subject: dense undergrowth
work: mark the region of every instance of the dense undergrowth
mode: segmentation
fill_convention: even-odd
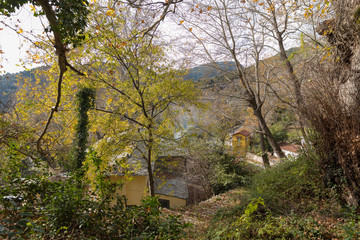
[[[95,191],[89,189],[88,185],[76,175],[60,179],[56,179],[45,171],[41,172],[40,167],[35,171],[23,171],[29,168],[12,153],[8,157],[7,165],[0,168],[2,177],[1,182],[2,186],[0,190],[0,238],[9,239],[137,239],[180,239],[184,233],[184,228],[188,225],[179,221],[179,217],[162,213],[157,198],[146,197],[140,206],[127,207],[125,198],[113,194],[116,186],[113,182],[106,181],[106,177],[102,178],[100,182],[96,182]]]
[[[188,225],[180,220],[180,216],[175,216],[168,212],[161,211],[158,201],[153,198],[144,199],[143,204],[137,207],[126,207],[126,200],[120,197],[113,196],[114,185],[102,178],[98,185],[101,189],[100,194],[91,191],[75,177],[71,177],[60,180],[56,180],[38,169],[32,172],[23,171],[29,167],[22,161],[19,162],[14,154],[10,154],[6,168],[2,166],[1,175],[5,177],[1,180],[2,186],[0,193],[0,237],[11,239],[184,239],[276,239],[360,239],[360,216],[355,209],[344,207],[339,204],[335,189],[325,187],[324,178],[319,166],[317,157],[308,150],[296,159],[285,160],[269,169],[265,169],[253,175],[255,171],[248,171],[249,176],[243,175],[247,180],[248,185],[243,187],[238,196],[232,195],[233,201],[241,204],[234,204],[230,207],[226,205],[215,214],[205,232],[198,235],[192,233],[186,236],[184,231]],[[237,178],[227,178],[236,182]]]
[[[259,172],[259,167],[242,160],[238,160],[233,156],[226,154],[218,154],[216,160],[212,162],[212,167],[211,171],[209,175],[209,180],[212,191],[215,195],[217,195],[238,187],[246,186],[250,183],[252,176]]]
[[[246,194],[239,196],[242,203],[230,208],[226,207],[217,212],[206,232],[206,236],[198,236],[198,239],[317,239],[360,239],[360,216],[355,209],[340,206],[334,189],[325,188],[322,173],[319,166],[317,157],[308,152],[304,152],[296,159],[286,160],[269,169],[264,170],[253,177],[251,185],[246,188]]]

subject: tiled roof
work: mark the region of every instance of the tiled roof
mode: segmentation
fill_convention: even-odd
[[[155,193],[158,194],[169,196],[177,197],[178,198],[187,199],[188,197],[188,187],[186,182],[183,178],[179,177],[175,177],[177,178],[165,179],[155,178]]]
[[[148,175],[147,166],[145,159],[143,159],[137,151],[134,151],[132,155],[127,157],[125,157],[123,161],[127,163],[125,167],[118,166],[115,164],[111,165],[113,166],[113,171],[109,174],[113,175],[122,176],[126,174],[129,174],[133,176],[144,176]]]
[[[184,174],[186,166],[186,159],[183,157],[178,157],[174,156],[174,157],[165,156],[163,157],[159,157],[156,161],[154,165],[154,173],[159,176],[163,174],[168,174],[172,176],[173,177],[180,177]]]
[[[281,143],[280,146],[281,149],[287,151],[297,153],[301,148],[301,146],[300,145],[285,143]]]
[[[155,181],[155,193],[163,195],[171,196],[186,199],[188,198],[188,188],[187,183],[183,176],[184,176],[186,161],[183,157],[160,157],[155,163],[154,167]]]
[[[239,129],[236,131],[235,131],[233,135],[240,134],[244,136],[249,136],[251,133],[248,131],[244,129],[241,128]]]

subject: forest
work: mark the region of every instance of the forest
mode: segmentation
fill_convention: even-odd
[[[5,239],[302,239],[360,239],[360,0],[67,0],[0,0],[0,31],[13,31],[21,41],[20,71],[12,74],[6,69],[5,60],[13,52],[0,47],[0,238]],[[37,20],[39,24],[28,27],[29,19]]]

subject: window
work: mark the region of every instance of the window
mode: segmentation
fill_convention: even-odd
[[[160,199],[158,200],[161,206],[161,207],[166,208],[170,208],[170,200]]]

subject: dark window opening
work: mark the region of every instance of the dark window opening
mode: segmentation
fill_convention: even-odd
[[[170,208],[170,200],[160,199],[158,200],[162,208]]]

